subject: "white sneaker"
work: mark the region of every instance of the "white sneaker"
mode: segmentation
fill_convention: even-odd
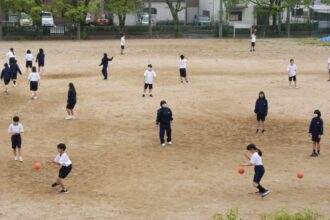
[[[167,145],[164,143],[160,145],[163,147],[165,147]]]
[[[35,100],[39,98],[36,96],[33,97],[34,101]]]
[[[17,161],[18,159],[17,155],[15,158],[14,156],[14,160]]]
[[[23,162],[23,158],[21,157],[19,157],[19,161],[22,162]]]
[[[75,120],[76,118],[73,114],[71,117],[72,120]]]
[[[172,145],[172,142],[171,141],[166,144],[171,145]]]
[[[65,118],[65,120],[70,120],[71,118],[70,114],[69,116],[68,114]]]

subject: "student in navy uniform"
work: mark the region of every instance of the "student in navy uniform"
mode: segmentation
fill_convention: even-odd
[[[315,110],[313,119],[311,121],[309,129],[309,133],[312,138],[313,144],[313,151],[311,155],[309,156],[313,157],[317,157],[320,156],[320,145],[321,137],[323,134],[323,121],[321,118],[321,113],[319,110]]]
[[[99,66],[103,66],[102,71],[103,77],[104,75],[104,80],[107,80],[108,76],[108,70],[107,72],[109,61],[112,61],[113,59],[113,58],[112,56],[109,60],[107,53],[104,53],[104,57],[102,58],[101,63]]]
[[[257,117],[257,128],[256,133],[258,133],[261,127],[261,133],[264,133],[265,131],[265,122],[268,112],[268,102],[263,91],[261,91],[260,93],[259,91],[259,96],[257,100],[255,105],[255,109],[254,111]]]
[[[20,73],[18,74],[22,75],[22,73],[18,65],[16,60],[10,65],[10,69],[12,74],[11,78],[13,82],[14,87],[18,86],[17,85],[17,74]]]
[[[44,51],[41,47],[39,50],[39,53],[37,54],[36,61],[38,64],[38,72],[41,74],[43,74],[44,70],[45,62],[45,56]]]
[[[172,113],[171,109],[167,107],[167,103],[164,100],[160,102],[160,104],[161,108],[158,110],[157,114],[156,125],[159,125],[159,134],[160,138],[161,146],[164,147],[166,146],[165,139],[165,133],[166,131],[167,139],[167,144],[170,145],[172,144],[171,123],[173,120]]]
[[[65,119],[68,120],[73,120],[75,119],[74,112],[74,108],[76,104],[76,91],[73,83],[69,83],[68,97],[67,101],[67,105],[66,107],[68,115],[67,115]]]
[[[254,175],[253,182],[253,186],[257,188],[259,191],[255,194],[262,196],[260,197],[264,197],[270,194],[270,191],[264,188],[260,183],[263,176],[265,172],[265,169],[263,165],[262,158],[262,152],[253,144],[249,144],[246,148],[246,150],[250,152],[252,154],[251,158],[249,155],[246,155],[247,158],[250,162],[248,164],[244,164],[240,166],[254,166],[255,173]]]
[[[55,159],[51,159],[46,162],[51,163],[52,163],[60,167],[59,173],[58,177],[55,182],[51,185],[53,188],[59,185],[61,186],[61,191],[58,193],[68,193],[68,191],[65,187],[63,183],[63,181],[70,173],[72,169],[72,163],[66,152],[66,145],[62,143],[61,143],[57,145],[57,146],[58,153]]]
[[[22,154],[21,149],[22,141],[21,134],[25,133],[24,132],[23,124],[19,123],[19,118],[18,116],[14,116],[13,119],[13,123],[9,125],[8,132],[11,136],[12,147],[14,156],[14,160],[17,161],[23,162]]]
[[[25,58],[26,60],[26,72],[29,73],[29,70],[32,69],[34,56],[33,55],[31,52],[31,50],[27,50]]]
[[[12,77],[12,73],[7,63],[5,63],[4,66],[4,68],[1,73],[1,80],[3,80],[5,85],[5,93],[8,94],[8,85],[10,82]]]

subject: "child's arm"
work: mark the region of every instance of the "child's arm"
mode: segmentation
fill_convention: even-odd
[[[268,113],[268,101],[266,100],[265,113],[266,117]]]
[[[313,133],[312,132],[312,121],[314,120],[312,120],[309,127],[309,134]]]
[[[22,73],[19,66],[17,64],[18,71],[21,76],[22,74]]]
[[[113,60],[113,55],[110,59],[107,60],[111,61]]]
[[[156,121],[156,125],[158,125],[160,122],[160,110],[158,110],[157,115]]]
[[[320,135],[323,135],[323,120],[321,120],[320,127]]]

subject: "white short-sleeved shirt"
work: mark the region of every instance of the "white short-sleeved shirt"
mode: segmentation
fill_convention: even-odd
[[[179,63],[180,69],[184,69],[187,68],[187,59],[180,59]]]
[[[330,70],[330,57],[328,60],[328,67]]]
[[[59,152],[59,155],[58,153],[54,160],[63,166],[66,166],[67,167],[71,165],[72,163],[72,162],[66,153],[63,153],[62,156]]]
[[[5,55],[9,58],[15,58],[15,54],[11,51],[10,51]]]
[[[257,35],[253,34],[251,36],[251,42],[255,43],[256,41],[256,36]]]
[[[297,68],[296,64],[290,65],[292,64],[290,64],[287,69],[289,77],[291,77],[296,76],[297,72]]]
[[[153,84],[153,81],[156,76],[156,74],[152,69],[151,71],[147,70],[146,70],[144,74],[145,79],[145,83],[148,84]]]
[[[30,54],[26,54],[25,58],[27,62],[28,61],[33,61],[34,57],[32,53]]]
[[[124,37],[121,37],[121,46],[125,46],[126,42]]]
[[[40,80],[40,76],[38,72],[31,72],[28,77],[28,80],[31,81],[39,81]]]
[[[263,165],[262,158],[258,153],[259,152],[255,152],[255,154],[254,152],[251,158],[250,163],[254,165],[254,166],[258,166]]]
[[[8,129],[8,133],[14,133],[19,134],[24,132],[24,129],[22,124],[21,123],[17,123],[17,124],[12,123],[12,125],[11,123]]]

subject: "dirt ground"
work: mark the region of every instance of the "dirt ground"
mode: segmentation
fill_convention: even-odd
[[[257,219],[261,214],[273,212],[283,208],[293,211],[312,208],[330,217],[330,159],[328,125],[330,114],[327,60],[330,55],[330,47],[303,44],[302,40],[265,39],[257,41],[257,52],[249,53],[249,40],[128,40],[126,54],[121,57],[119,49],[119,41],[68,41],[0,42],[0,53],[5,54],[11,46],[15,48],[20,65],[23,70],[25,50],[32,49],[34,55],[41,46],[46,52],[46,72],[42,77],[39,99],[32,101],[29,96],[26,74],[19,76],[18,88],[10,90],[10,95],[0,94],[0,187],[0,219],[56,219],[181,220],[210,220],[215,212],[224,212],[231,208],[238,208],[241,218],[245,220]],[[263,150],[266,173],[262,183],[273,192],[263,200],[252,193],[256,191],[252,186],[253,169],[246,169],[245,175],[238,175],[237,169],[244,160],[245,146],[249,143],[255,143]],[[63,141],[68,147],[67,151],[73,162],[74,169],[65,182],[69,188],[69,195],[60,195],[49,186],[57,175],[57,167],[44,165],[40,172],[33,170],[33,163],[56,156],[56,145]],[[164,149],[159,146],[158,131],[155,125],[156,112],[162,99],[166,99],[174,114],[173,131],[173,145]],[[321,110],[325,125],[325,131],[320,158],[310,158],[311,144],[307,131],[313,112],[317,107]],[[17,113],[26,129],[23,139],[24,163],[13,161],[7,129],[13,116]],[[266,134],[255,135],[254,103],[260,90],[265,91],[269,104],[269,114]],[[64,121],[67,89],[68,82],[74,82],[79,97],[76,109],[77,121]],[[143,72],[150,61],[159,77],[155,83],[154,98],[142,98]],[[180,84],[178,77],[178,59],[181,52],[188,57],[190,84]],[[286,69],[290,58],[294,58],[298,67],[298,89],[288,89]],[[115,57],[109,68],[111,79],[103,82],[98,65],[104,52]],[[305,178],[299,181],[295,176],[298,171],[304,172]],[[3,55],[0,62],[5,62]]]

